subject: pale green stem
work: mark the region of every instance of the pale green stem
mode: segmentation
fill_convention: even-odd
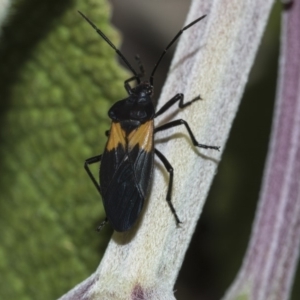
[[[179,217],[183,222],[180,228],[176,227],[175,221],[165,200],[168,176],[163,166],[155,169],[153,186],[144,215],[133,231],[122,234],[114,233],[99,267],[92,276],[65,295],[61,299],[175,299],[173,288],[180,268],[217,168],[221,153],[213,150],[195,149],[190,142],[184,127],[157,134],[156,140],[161,140],[175,132],[181,132],[180,138],[169,140],[165,143],[156,143],[156,147],[166,156],[174,168],[174,184],[172,200]],[[175,119],[182,118],[187,120],[200,143],[220,146],[223,151],[234,118],[269,15],[273,0],[232,1],[216,0],[193,0],[186,24],[207,13],[205,19],[185,32],[180,40],[170,71],[159,102],[159,107],[177,93],[184,93],[187,100],[200,94],[204,100],[197,102],[176,115]],[[160,118],[157,123],[162,125],[167,118]],[[173,29],[175,34],[178,29]]]

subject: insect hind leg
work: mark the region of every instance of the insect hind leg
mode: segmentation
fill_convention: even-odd
[[[100,194],[101,196],[101,188],[99,184],[97,182],[90,169],[89,170],[89,165],[95,163],[100,162],[102,157],[102,155],[99,155],[86,159],[84,166],[84,167],[88,174],[94,184],[96,188]],[[108,223],[108,221],[107,216],[99,225],[96,229],[99,233],[103,227]]]
[[[107,216],[104,220],[104,221],[101,222],[97,228],[96,227],[97,232],[100,232],[105,225],[109,222],[107,218]]]
[[[173,168],[169,162],[166,158],[161,152],[156,149],[154,149],[156,155],[157,155],[164,165],[169,174],[169,180],[168,189],[167,193],[166,200],[171,210],[171,211],[175,218],[177,226],[178,225],[182,223],[179,218],[173,205],[171,201],[171,197],[173,182]]]
[[[84,167],[90,178],[94,184],[96,188],[100,194],[101,196],[101,188],[97,181],[93,175],[89,167],[90,164],[96,163],[101,161],[101,159],[102,155],[98,155],[87,159],[86,160],[84,164]]]

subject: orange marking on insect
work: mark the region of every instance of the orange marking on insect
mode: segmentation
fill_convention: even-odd
[[[129,149],[131,149],[138,144],[140,149],[142,149],[147,152],[149,152],[153,150],[153,133],[154,127],[153,120],[151,120],[146,122],[131,132],[130,133],[127,138],[128,138],[128,145]]]
[[[112,122],[112,123],[109,136],[106,147],[107,150],[110,151],[118,147],[119,144],[121,144],[125,149],[126,145],[125,133],[122,129],[120,123],[118,123]]]

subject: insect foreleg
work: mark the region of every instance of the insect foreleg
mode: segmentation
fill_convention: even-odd
[[[180,109],[185,108],[185,107],[190,105],[194,102],[201,99],[200,95],[185,103],[184,102],[184,94],[180,93],[178,94],[177,94],[172,98],[165,104],[159,109],[159,111],[155,113],[154,118],[162,114],[167,110],[173,105],[177,102],[179,101],[178,106]]]

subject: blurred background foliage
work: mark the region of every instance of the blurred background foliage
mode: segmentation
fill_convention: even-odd
[[[0,299],[55,299],[84,279],[95,270],[108,242],[109,232],[99,235],[94,230],[104,216],[100,198],[83,168],[84,159],[102,152],[106,138],[104,133],[109,127],[107,112],[113,101],[124,97],[123,82],[128,75],[118,64],[114,53],[77,12],[77,9],[86,12],[107,34],[116,44],[120,45],[120,37],[110,24],[111,7],[104,1],[89,0],[85,1],[59,1],[17,0],[14,4],[7,22],[2,31],[0,57],[1,140],[0,155],[1,174],[0,183],[0,226],[1,230],[0,259]]]
[[[2,32],[0,47],[0,98],[1,102],[0,157],[0,273],[0,299],[55,299],[94,272],[102,256],[112,231],[108,225],[99,236],[94,230],[104,216],[100,198],[83,169],[83,163],[86,158],[101,153],[106,139],[104,133],[109,127],[107,111],[112,103],[126,96],[122,83],[129,73],[119,65],[114,52],[76,12],[81,10],[103,30],[116,45],[121,45],[120,37],[114,26],[122,32],[123,42],[121,48],[125,56],[134,63],[134,54],[139,53],[147,71],[151,71],[155,62],[164,47],[183,24],[190,2],[177,0],[159,1],[114,0],[109,2],[93,0],[81,1],[72,0],[58,1],[16,0]],[[196,299],[211,300],[220,299],[234,278],[246,249],[257,202],[269,137],[275,92],[279,49],[280,6],[277,2],[274,8],[247,87],[211,191],[175,287],[177,299]],[[156,77],[156,95],[158,98],[174,49],[168,54]],[[296,283],[292,300],[299,299],[299,290]]]

